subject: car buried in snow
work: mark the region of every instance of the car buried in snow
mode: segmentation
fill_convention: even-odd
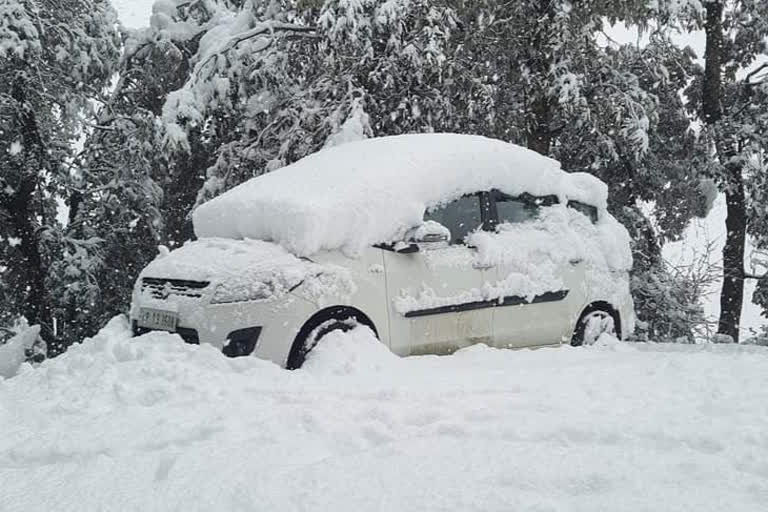
[[[605,333],[624,338],[633,330],[634,318],[628,275],[632,262],[627,231],[607,212],[607,186],[592,175],[562,171],[558,162],[515,145],[478,136],[451,134],[421,134],[376,138],[326,148],[281,169],[250,180],[199,206],[192,215],[197,240],[160,255],[141,272],[133,293],[130,317],[135,335],[158,329],[178,333],[186,342],[214,344],[230,356],[256,355],[290,369],[300,368],[309,352],[330,332],[363,324],[397,355],[447,354],[476,343],[505,348],[592,343]]]

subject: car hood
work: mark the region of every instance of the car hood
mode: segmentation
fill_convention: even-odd
[[[298,288],[301,296],[311,301],[319,301],[328,294],[347,296],[355,292],[356,286],[349,271],[345,268],[329,264],[319,264],[307,258],[299,258],[277,244],[258,240],[237,240],[221,238],[206,238],[187,243],[182,247],[173,251],[164,250],[140,273],[140,278],[154,278],[164,280],[180,280],[211,284],[219,292],[235,301],[236,297],[252,297],[255,292],[260,299],[277,299]]]
[[[282,287],[290,288],[298,284],[308,276],[322,271],[322,267],[306,259],[298,258],[278,245],[268,242],[256,240],[235,240],[219,238],[209,238],[187,243],[178,249],[169,252],[164,249],[141,273],[141,278],[145,277],[217,283],[234,281],[276,282]]]

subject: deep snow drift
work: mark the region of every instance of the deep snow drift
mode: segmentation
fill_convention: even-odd
[[[59,358],[0,383],[0,511],[69,510],[321,510],[686,511],[763,511],[768,500],[768,395],[767,350],[759,347],[636,345],[607,342],[599,347],[506,351],[475,347],[448,357],[396,358],[362,330],[330,337],[311,356],[303,370],[289,372],[253,358],[227,359],[210,346],[186,346],[175,334],[153,333],[130,341],[125,320],[116,319],[98,336]]]

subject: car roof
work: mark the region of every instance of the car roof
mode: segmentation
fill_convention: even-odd
[[[276,241],[297,255],[310,255],[320,250],[341,250],[354,253],[373,243],[396,239],[402,231],[421,222],[425,209],[477,191],[497,189],[509,194],[556,195],[562,200],[575,199],[605,210],[608,189],[603,182],[588,174],[563,172],[557,161],[516,145],[480,136],[442,133],[438,134],[412,134],[369,139],[326,148],[283,168],[252,179],[200,206],[192,216],[197,237],[251,238]]]

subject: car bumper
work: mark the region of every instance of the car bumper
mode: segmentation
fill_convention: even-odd
[[[315,305],[298,296],[287,295],[279,300],[222,304],[168,304],[167,309],[176,311],[178,315],[178,325],[175,331],[188,343],[206,343],[222,350],[232,337],[245,330],[250,336],[257,337],[252,355],[275,363],[284,367],[296,335],[304,323],[318,309]],[[143,305],[139,299],[131,307],[131,324],[136,335],[149,331],[138,326],[138,312]],[[158,308],[158,304],[153,302],[146,307]]]

